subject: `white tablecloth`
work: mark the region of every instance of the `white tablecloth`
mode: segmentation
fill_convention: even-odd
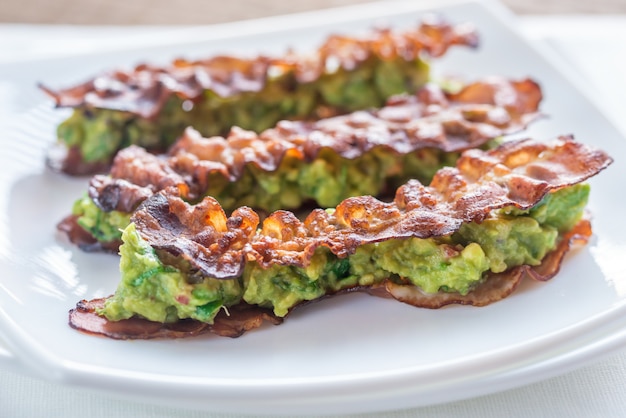
[[[434,406],[375,415],[392,418],[423,416],[436,417],[626,417],[626,348],[565,375],[520,388],[469,400]],[[549,17],[526,17],[520,20],[529,38],[550,48],[579,70],[588,83],[587,87],[610,119],[626,134],[626,75],[626,16],[553,16]],[[82,417],[235,417],[240,415],[216,414],[155,406],[118,400],[99,394],[26,377],[9,370],[0,370],[0,417]],[[123,37],[130,43],[137,34],[156,28],[80,28],[81,37],[76,37],[76,28],[12,25],[0,25],[0,63],[31,57],[52,56],[63,52],[57,49],[61,44],[65,49],[71,42],[76,50],[89,43],[98,42],[104,45]],[[33,40],[47,39],[45,44]]]

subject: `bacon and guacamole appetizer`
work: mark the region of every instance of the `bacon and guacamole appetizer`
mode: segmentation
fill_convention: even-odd
[[[454,303],[482,306],[509,296],[525,275],[543,281],[557,274],[563,256],[573,243],[586,242],[592,231],[584,213],[590,188],[584,181],[607,167],[613,160],[605,153],[575,141],[569,136],[546,142],[527,139],[506,142],[489,152],[475,149],[464,152],[455,166],[439,170],[428,187],[413,179],[398,189],[394,200],[386,203],[370,196],[350,197],[331,209],[315,209],[302,221],[289,211],[275,211],[261,223],[258,214],[248,207],[237,208],[228,216],[214,198],[208,197],[193,206],[182,199],[176,186],[150,196],[131,217],[131,224],[123,231],[121,253],[121,283],[110,298],[81,302],[70,313],[70,325],[82,331],[117,338],[183,337],[208,332],[234,337],[268,320],[278,324],[299,305],[344,292],[359,290],[390,297],[420,307],[435,308]]]
[[[244,205],[265,213],[281,209],[297,210],[303,206],[333,207],[350,196],[392,194],[397,187],[413,177],[427,184],[440,167],[454,164],[461,151],[490,145],[501,136],[522,130],[539,116],[538,109],[542,96],[540,87],[530,79],[508,80],[500,78],[487,78],[467,85],[454,93],[444,91],[434,83],[424,86],[414,95],[393,96],[383,108],[323,119],[314,122],[284,121],[259,134],[235,127],[227,137],[202,137],[196,130],[188,129],[167,154],[155,155],[134,145],[119,152],[108,175],[97,175],[91,180],[87,194],[75,202],[72,213],[58,227],[85,250],[118,250],[122,229],[128,225],[130,216],[143,200],[166,187],[177,186],[189,202],[197,202],[206,196],[213,196],[227,212]]]

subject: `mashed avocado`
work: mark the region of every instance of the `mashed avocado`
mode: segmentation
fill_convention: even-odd
[[[87,231],[101,243],[119,241],[121,237],[121,232],[130,222],[130,214],[117,211],[103,212],[87,195],[82,198],[77,200],[74,204],[72,210],[72,214],[78,217],[77,222],[81,227]]]
[[[285,316],[290,308],[303,301],[313,300],[330,293],[360,285],[369,286],[380,283],[385,279],[407,280],[421,288],[426,292],[436,292],[443,288],[447,291],[456,291],[465,294],[473,283],[480,281],[482,274],[489,267],[486,258],[479,245],[471,244],[464,248],[452,248],[447,244],[443,244],[434,239],[409,238],[405,239],[391,240],[376,244],[370,244],[358,248],[355,254],[344,259],[339,259],[324,248],[318,248],[310,265],[305,268],[289,266],[273,266],[268,269],[263,269],[255,264],[248,265],[244,273],[244,300],[249,303],[271,308],[277,316]]]
[[[240,300],[272,309],[277,316],[285,316],[294,305],[358,285],[371,286],[388,279],[417,286],[426,293],[451,292],[466,294],[482,281],[486,271],[499,272],[521,264],[537,265],[545,255],[558,245],[559,232],[571,229],[582,216],[589,192],[589,186],[581,183],[549,194],[531,210],[525,211],[507,208],[493,212],[491,217],[483,222],[465,224],[451,236],[423,239],[418,238],[396,239],[361,246],[350,256],[340,259],[324,247],[317,248],[309,265],[303,268],[293,266],[277,265],[264,269],[254,262],[247,263],[242,277],[233,280],[189,279],[186,274],[175,268],[163,264],[153,249],[140,238],[132,224],[124,231],[121,252],[122,284],[101,312],[110,319],[115,320],[137,315],[156,321],[166,322],[181,318],[192,318],[210,323],[221,307],[237,304]]]
[[[357,281],[356,277],[350,274],[350,263],[348,259],[339,259],[326,248],[318,248],[312,258],[309,266],[302,268],[290,266],[275,265],[268,269],[264,269],[255,263],[248,263],[243,273],[244,290],[243,299],[250,304],[255,304],[272,309],[277,316],[285,316],[291,307],[303,301],[315,300],[332,291],[354,286]]]
[[[393,176],[400,173],[405,174],[403,160],[408,158],[381,147],[372,150],[355,159],[346,159],[329,149],[323,149],[314,161],[309,162],[287,155],[282,161],[278,169],[272,172],[263,171],[253,164],[248,165],[241,179],[232,183],[214,178],[205,194],[216,198],[227,211],[242,206],[247,206],[271,212],[280,209],[291,209],[298,208],[308,201],[315,201],[320,207],[334,207],[347,197],[365,195],[379,195],[386,187]],[[430,173],[432,165],[436,166],[435,171],[444,164],[436,155],[424,162]],[[428,181],[416,171],[405,175],[420,178],[424,181]],[[434,149],[423,152],[438,153]]]
[[[211,323],[221,308],[239,303],[242,292],[240,280],[218,280],[208,277],[200,278],[194,277],[193,284],[189,281],[187,275],[175,268],[163,264],[153,249],[142,240],[136,231],[134,224],[130,224],[125,230],[122,236],[124,243],[120,248],[122,279],[114,296],[108,299],[101,313],[111,320],[126,319],[136,315],[158,322],[172,322],[178,319],[189,318]]]
[[[477,242],[486,255],[489,269],[496,273],[504,271],[511,267],[524,264],[533,265],[538,265],[546,254],[556,246],[558,232],[555,228],[548,226],[542,226],[534,218],[521,216],[519,217],[487,219],[480,224],[472,223],[463,225],[454,238],[461,242]]]

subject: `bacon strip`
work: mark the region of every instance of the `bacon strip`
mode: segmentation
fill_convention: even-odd
[[[88,189],[90,198],[104,212],[117,211],[132,213],[140,203],[160,190],[173,186],[181,187],[183,195],[192,201],[206,195],[210,187],[209,178],[215,173],[232,182],[238,181],[247,165],[254,165],[269,173],[277,170],[284,158],[313,162],[322,150],[330,150],[347,159],[357,158],[376,148],[387,148],[400,156],[423,149],[435,149],[447,152],[455,152],[479,146],[496,137],[518,131],[540,116],[537,109],[542,98],[541,88],[531,79],[514,81],[493,77],[470,84],[456,93],[446,93],[434,85],[427,85],[414,96],[398,96],[389,101],[387,106],[376,111],[360,112],[313,122],[280,122],[277,126],[258,135],[241,129],[233,129],[227,138],[218,137],[204,138],[191,129],[173,146],[168,155],[155,155],[135,146],[120,150],[108,175],[97,175],[92,178]],[[59,230],[67,235],[71,242],[86,250],[92,251],[116,249],[120,242],[101,243],[81,231],[81,227],[73,224],[77,218],[70,216],[59,223]]]
[[[242,303],[219,313],[216,317],[213,324],[209,324],[194,320],[181,320],[174,323],[161,323],[150,321],[140,318],[132,318],[115,322],[98,315],[95,311],[104,305],[106,299],[96,299],[89,301],[80,301],[74,309],[70,310],[69,317],[70,326],[85,333],[104,336],[115,339],[125,339],[180,338],[191,337],[209,333],[227,337],[235,338],[252,329],[260,327],[266,322],[276,325],[282,323],[283,319],[275,316],[270,310]]]
[[[514,80],[492,77],[469,84],[456,94],[446,93],[438,85],[428,84],[413,95],[395,96],[380,110],[354,112],[347,115],[323,119],[315,122],[281,121],[275,127],[259,134],[234,128],[228,137],[203,138],[194,130],[188,129],[183,136],[170,150],[168,167],[179,173],[203,180],[210,173],[219,172],[231,182],[240,178],[246,165],[253,164],[267,172],[275,171],[286,156],[309,162],[315,160],[322,149],[329,149],[345,159],[356,159],[378,147],[384,147],[398,154],[406,154],[426,148],[452,152],[479,147],[491,139],[520,131],[540,116],[538,110],[542,97],[540,86],[531,79]],[[135,174],[124,170],[127,165],[115,164],[111,171],[112,178],[127,178]],[[474,90],[482,91],[481,96],[469,93]],[[200,191],[207,187],[203,184],[199,184]]]
[[[316,248],[323,246],[339,257],[345,257],[355,252],[356,248],[365,244],[409,237],[426,238],[446,236],[455,232],[465,222],[481,222],[494,210],[505,207],[528,209],[535,205],[548,193],[583,181],[607,167],[613,161],[607,154],[577,142],[570,137],[561,137],[548,142],[527,139],[508,142],[491,151],[468,150],[459,158],[456,168],[447,167],[439,170],[428,187],[413,179],[399,188],[394,201],[387,203],[370,196],[347,198],[332,212],[316,209],[302,222],[289,211],[277,211],[268,216],[256,233],[259,217],[251,208],[238,208],[229,218],[217,201],[209,196],[193,207],[181,199],[177,190],[169,189],[158,193],[144,202],[131,218],[144,240],[156,249],[168,252],[189,262],[191,266],[208,276],[227,279],[240,276],[245,262],[253,260],[265,267],[275,264],[303,267],[308,265]]]
[[[177,59],[168,66],[158,66],[142,64],[129,71],[119,70],[103,74],[82,84],[62,90],[54,90],[41,85],[42,90],[55,100],[57,107],[90,107],[128,112],[147,119],[155,118],[172,95],[189,100],[200,100],[205,91],[209,90],[222,97],[228,97],[244,92],[256,92],[261,90],[268,80],[279,75],[292,74],[297,82],[306,83],[314,81],[327,72],[330,65],[350,71],[373,57],[386,60],[398,58],[408,61],[416,60],[424,53],[434,58],[443,55],[451,46],[458,45],[477,47],[478,37],[473,26],[467,24],[455,25],[436,19],[429,19],[414,29],[399,33],[386,29],[377,30],[372,36],[361,39],[342,36],[330,36],[315,54],[299,56],[291,52],[280,58],[259,57],[248,59],[229,56],[221,56],[195,61]]]
[[[275,325],[281,324],[284,319],[276,316],[269,310],[242,303],[229,308],[227,313],[222,311],[215,319],[214,325],[192,320],[184,320],[169,324],[155,322],[140,318],[134,318],[118,321],[110,321],[96,313],[96,309],[103,306],[105,299],[96,299],[89,301],[81,300],[69,314],[69,323],[71,327],[85,333],[104,336],[115,339],[123,339],[186,338],[208,333],[235,338],[268,322]],[[498,274],[489,273],[482,283],[465,296],[455,293],[445,293],[427,294],[414,286],[398,284],[388,280],[375,287],[358,286],[354,288],[345,289],[337,293],[325,296],[329,297],[356,291],[365,292],[378,297],[390,297],[416,307],[435,309],[451,304],[459,304],[477,306],[485,306],[505,298],[514,292],[525,276],[541,281],[547,281],[558,273],[565,254],[575,245],[586,243],[591,235],[591,226],[588,220],[582,220],[571,232],[565,235],[557,248],[546,256],[540,266],[519,266]],[[305,301],[295,306],[290,313],[295,309],[317,301]]]

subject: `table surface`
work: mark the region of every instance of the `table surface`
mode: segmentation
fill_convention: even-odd
[[[0,23],[39,23],[96,25],[109,24],[134,25],[143,24],[207,24],[254,18],[326,8],[371,2],[376,0],[313,0],[300,1],[278,0],[235,0],[227,2],[215,0],[129,0],[55,0],[22,0],[20,1],[4,1],[0,8]],[[622,0],[503,0],[503,2],[515,12],[521,14],[626,13],[626,1]]]
[[[419,416],[438,417],[524,417],[528,416],[609,417],[626,416],[626,348],[572,372],[521,388],[468,400],[423,408],[390,412],[380,416],[395,418]],[[521,19],[522,27],[532,41],[544,43],[576,68],[589,80],[598,102],[606,111],[608,117],[626,134],[626,122],[620,113],[621,99],[626,93],[626,83],[622,75],[626,70],[626,14],[621,16],[572,17],[556,15]],[[70,388],[20,375],[8,370],[0,370],[0,415],[8,417],[111,417],[235,417],[240,415],[215,414],[160,407],[116,399],[79,389]],[[15,55],[34,53],[29,47],[29,37],[54,36],[61,38],[68,36],[61,27],[30,25],[0,25],[0,49],[7,52],[10,38],[19,35],[20,43],[13,51]],[[103,27],[97,30],[83,28],[85,35],[101,40],[115,28]],[[626,2],[605,1],[596,3],[626,7]],[[319,7],[347,2],[319,1]],[[242,1],[241,4],[259,4],[262,2]],[[9,15],[4,8],[0,21]],[[267,4],[287,3],[265,0]],[[59,0],[63,5],[75,2]],[[372,415],[362,414],[353,416],[363,417]],[[541,2],[530,1],[529,5]]]

